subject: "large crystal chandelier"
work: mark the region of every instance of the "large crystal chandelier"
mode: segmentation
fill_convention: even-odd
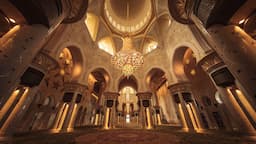
[[[123,39],[123,45],[122,49],[113,56],[112,56],[111,60],[112,64],[114,64],[117,68],[121,70],[124,75],[124,76],[128,77],[133,74],[136,69],[142,65],[144,61],[143,59],[143,55],[139,52],[135,51],[133,47],[131,38],[127,37],[126,37],[124,38]]]

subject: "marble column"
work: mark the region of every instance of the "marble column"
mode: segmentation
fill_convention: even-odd
[[[103,125],[105,129],[114,128],[115,128],[116,118],[117,120],[116,109],[116,105],[117,99],[120,94],[116,92],[104,92],[104,96],[105,102],[104,107],[105,111],[104,118],[104,125]]]
[[[155,125],[161,125],[161,107],[159,106],[159,102],[156,91],[154,91],[152,97],[152,102],[154,99],[155,102],[153,107],[154,111],[153,122]]]
[[[142,125],[143,128],[149,129],[153,128],[152,113],[152,93],[150,92],[139,92],[135,95],[137,95],[140,102],[140,112],[139,116],[141,121],[140,121]]]
[[[155,116],[155,120],[154,121],[155,123],[153,124],[157,125],[161,125],[161,107],[159,105],[155,105],[157,106],[154,106]]]
[[[74,123],[76,118],[77,112],[79,108],[79,104],[82,103],[80,102],[78,97],[81,96],[83,97],[84,93],[86,93],[88,89],[88,87],[84,85],[77,83],[69,82],[71,83],[64,83],[64,94],[67,93],[72,93],[73,95],[72,99],[69,101],[63,101],[63,104],[60,109],[55,122],[55,126],[54,128],[58,130],[62,130],[66,131],[73,130],[74,126]],[[81,100],[83,98],[79,99]]]
[[[242,29],[238,26],[232,25],[225,26],[221,25],[214,25],[207,29],[212,39],[215,43],[215,46],[213,48],[226,65],[226,66],[235,78],[236,86],[242,91],[249,103],[250,103],[254,110],[256,110],[256,90],[255,86],[256,78],[255,72],[256,74],[256,41]]]
[[[184,83],[184,85],[180,84],[176,84],[168,86],[168,88],[170,91],[171,95],[172,95],[174,100],[176,104],[176,108],[179,116],[180,121],[184,130],[192,130],[194,129],[187,110],[186,107],[186,105],[183,98],[182,97],[181,92],[183,91],[187,91],[185,85]]]
[[[44,43],[46,42],[47,38],[50,34],[47,27],[40,25],[16,25],[11,32],[4,37],[0,39],[0,48],[2,52],[0,56],[0,69],[2,69],[0,73],[1,77],[0,78],[0,90],[2,94],[0,108],[6,102],[9,96],[16,87],[18,86],[20,78],[41,48],[42,48]]]
[[[41,49],[45,41],[45,37],[48,33],[48,29],[42,25],[35,25],[27,26],[29,25],[25,25],[23,26],[17,26],[13,29],[15,29],[11,35],[7,38],[4,38],[6,37],[0,39],[0,50],[4,50],[1,55],[0,66],[1,71],[0,74],[1,75],[0,80],[0,90],[2,94],[0,107],[2,107],[5,103],[14,89],[18,86],[20,78],[27,68],[35,56],[37,52]]]
[[[95,124],[93,125],[102,125],[102,121],[103,115],[102,116],[104,109],[103,111],[103,106],[99,106],[99,104],[96,108],[95,118],[93,123]]]
[[[20,114],[15,116],[15,120],[12,122],[8,121],[11,123],[11,127],[6,128],[11,130],[6,130],[10,133],[14,131],[18,128],[20,128],[23,126],[20,124],[14,122],[17,121],[27,120],[22,117],[24,117],[26,113],[28,113],[30,109],[29,109],[32,102],[41,82],[40,82],[38,86],[31,87],[24,85],[20,84],[17,86],[24,89],[28,89],[28,91],[26,95],[27,97],[23,102],[18,110],[16,106],[12,105],[15,104],[15,100],[17,100],[21,99],[20,94],[22,94],[23,93],[19,90],[14,90],[10,97],[9,97],[4,105],[2,105],[2,109],[0,111],[0,120],[2,124],[6,122],[9,116],[14,110]],[[40,52],[35,59],[34,58],[32,62],[29,66],[43,73],[47,73],[51,70],[55,68],[57,66],[57,62],[53,59],[48,56],[47,55]],[[14,94],[18,91],[19,91],[17,95]],[[32,112],[34,115],[33,111]]]
[[[10,104],[7,111],[1,118],[1,125],[0,134],[3,135],[9,135],[16,131],[17,126],[19,123],[19,122],[25,113],[25,112],[27,108],[27,103],[30,103],[31,99],[30,97],[33,97],[38,89],[37,87],[32,88],[21,86],[16,90],[13,92],[19,91],[17,95],[14,98],[14,102],[12,103],[8,103],[6,104]],[[6,108],[4,104],[4,109]]]
[[[213,76],[213,74],[218,72],[227,67],[219,56],[214,52],[213,52],[207,56],[200,61],[199,63],[207,74],[209,75],[213,83],[215,84],[216,88],[221,95],[222,101],[223,99],[223,104],[217,104],[220,108],[221,113],[221,117],[223,118],[224,123],[227,130],[232,130],[244,132],[248,133],[254,132],[255,130],[252,123],[253,120],[251,119],[250,114],[242,105],[241,101],[233,92],[235,86],[236,88],[235,78],[231,83],[231,80],[227,79],[227,76],[225,77],[222,76],[222,83],[226,83],[227,84],[223,85],[218,84],[217,80]],[[251,104],[247,103],[247,107]]]
[[[11,8],[3,8],[6,14],[11,14],[13,19],[17,22],[13,28],[0,38],[0,90],[1,94],[0,105],[0,110],[6,102],[13,91],[18,87],[21,77],[37,54],[43,47],[45,43],[49,40],[52,33],[60,24],[64,19],[66,20],[75,17],[77,21],[83,17],[77,17],[78,13],[78,9],[71,6],[77,3],[72,1],[66,0],[61,0],[59,4],[54,1],[50,2],[42,0],[35,2],[30,1],[27,5],[34,6],[32,5],[38,6],[40,13],[36,12],[34,16],[27,13],[23,13],[25,8],[27,10],[30,8],[32,10],[33,8],[27,7],[21,3],[14,1],[3,0],[0,3],[2,7],[6,6]],[[84,5],[83,11],[86,13],[88,1],[82,1],[77,5]],[[38,18],[36,17],[41,15],[44,21],[37,21]],[[27,17],[26,21],[24,17]]]
[[[176,104],[176,108],[177,108],[180,119],[184,130],[187,131],[197,131],[203,129],[202,126],[202,121],[200,116],[199,111],[196,105],[192,92],[191,88],[191,84],[188,82],[182,82],[174,84],[173,84],[169,86],[168,87],[173,98]]]

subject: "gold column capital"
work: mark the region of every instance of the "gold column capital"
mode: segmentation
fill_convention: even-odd
[[[106,100],[117,100],[117,98],[120,94],[116,92],[105,92],[103,93],[104,95]]]
[[[205,72],[210,73],[217,69],[218,68],[225,65],[221,58],[218,56],[216,52],[212,52],[199,61],[199,65],[202,67]]]
[[[82,94],[83,93],[87,92],[88,90],[88,86],[78,83],[74,82],[66,82],[68,83],[64,83],[64,91],[67,92],[77,92]]]
[[[189,82],[178,82],[180,83],[176,83],[168,86],[168,90],[169,89],[171,94],[173,94],[181,92],[191,92],[191,83]]]
[[[152,96],[152,92],[139,92],[136,94],[140,100],[150,100]]]

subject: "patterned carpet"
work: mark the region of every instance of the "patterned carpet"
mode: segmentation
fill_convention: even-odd
[[[179,143],[179,138],[174,135],[170,134],[160,133],[155,131],[137,130],[113,130],[109,131],[104,131],[96,133],[82,135],[76,138],[75,141],[78,144],[126,144],[175,144]]]
[[[6,138],[0,139],[0,144],[218,144],[256,144],[256,136],[250,136],[238,133],[222,131],[206,131],[203,133],[190,132],[186,132],[170,127],[162,127],[151,130],[133,129],[119,129],[105,130],[94,128],[83,128],[77,129],[73,132],[69,132],[51,133],[46,131],[38,132],[18,133],[13,136]]]

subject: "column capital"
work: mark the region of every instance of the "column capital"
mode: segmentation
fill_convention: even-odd
[[[152,92],[139,92],[136,94],[140,100],[147,100],[151,99],[152,95]]]
[[[87,91],[88,90],[88,86],[81,84],[73,82],[67,82],[69,83],[64,83],[64,91],[67,92],[77,92],[82,94],[83,93]]]
[[[191,92],[191,83],[189,82],[178,82],[180,83],[173,84],[168,86],[168,90],[169,89],[171,94],[174,94],[180,92]]]
[[[199,61],[199,65],[202,67],[205,72],[210,73],[217,69],[217,68],[221,67],[225,65],[221,58],[218,56],[216,52],[212,52]]]
[[[44,71],[44,72],[48,72],[50,70],[58,68],[59,66],[58,62],[53,58],[44,52],[42,52],[42,51],[38,53],[32,61],[32,66],[36,67]]]
[[[105,92],[103,93],[104,95],[106,100],[116,100],[117,98],[120,94],[116,92]]]
[[[152,106],[156,109],[161,109],[161,107],[159,106]]]

